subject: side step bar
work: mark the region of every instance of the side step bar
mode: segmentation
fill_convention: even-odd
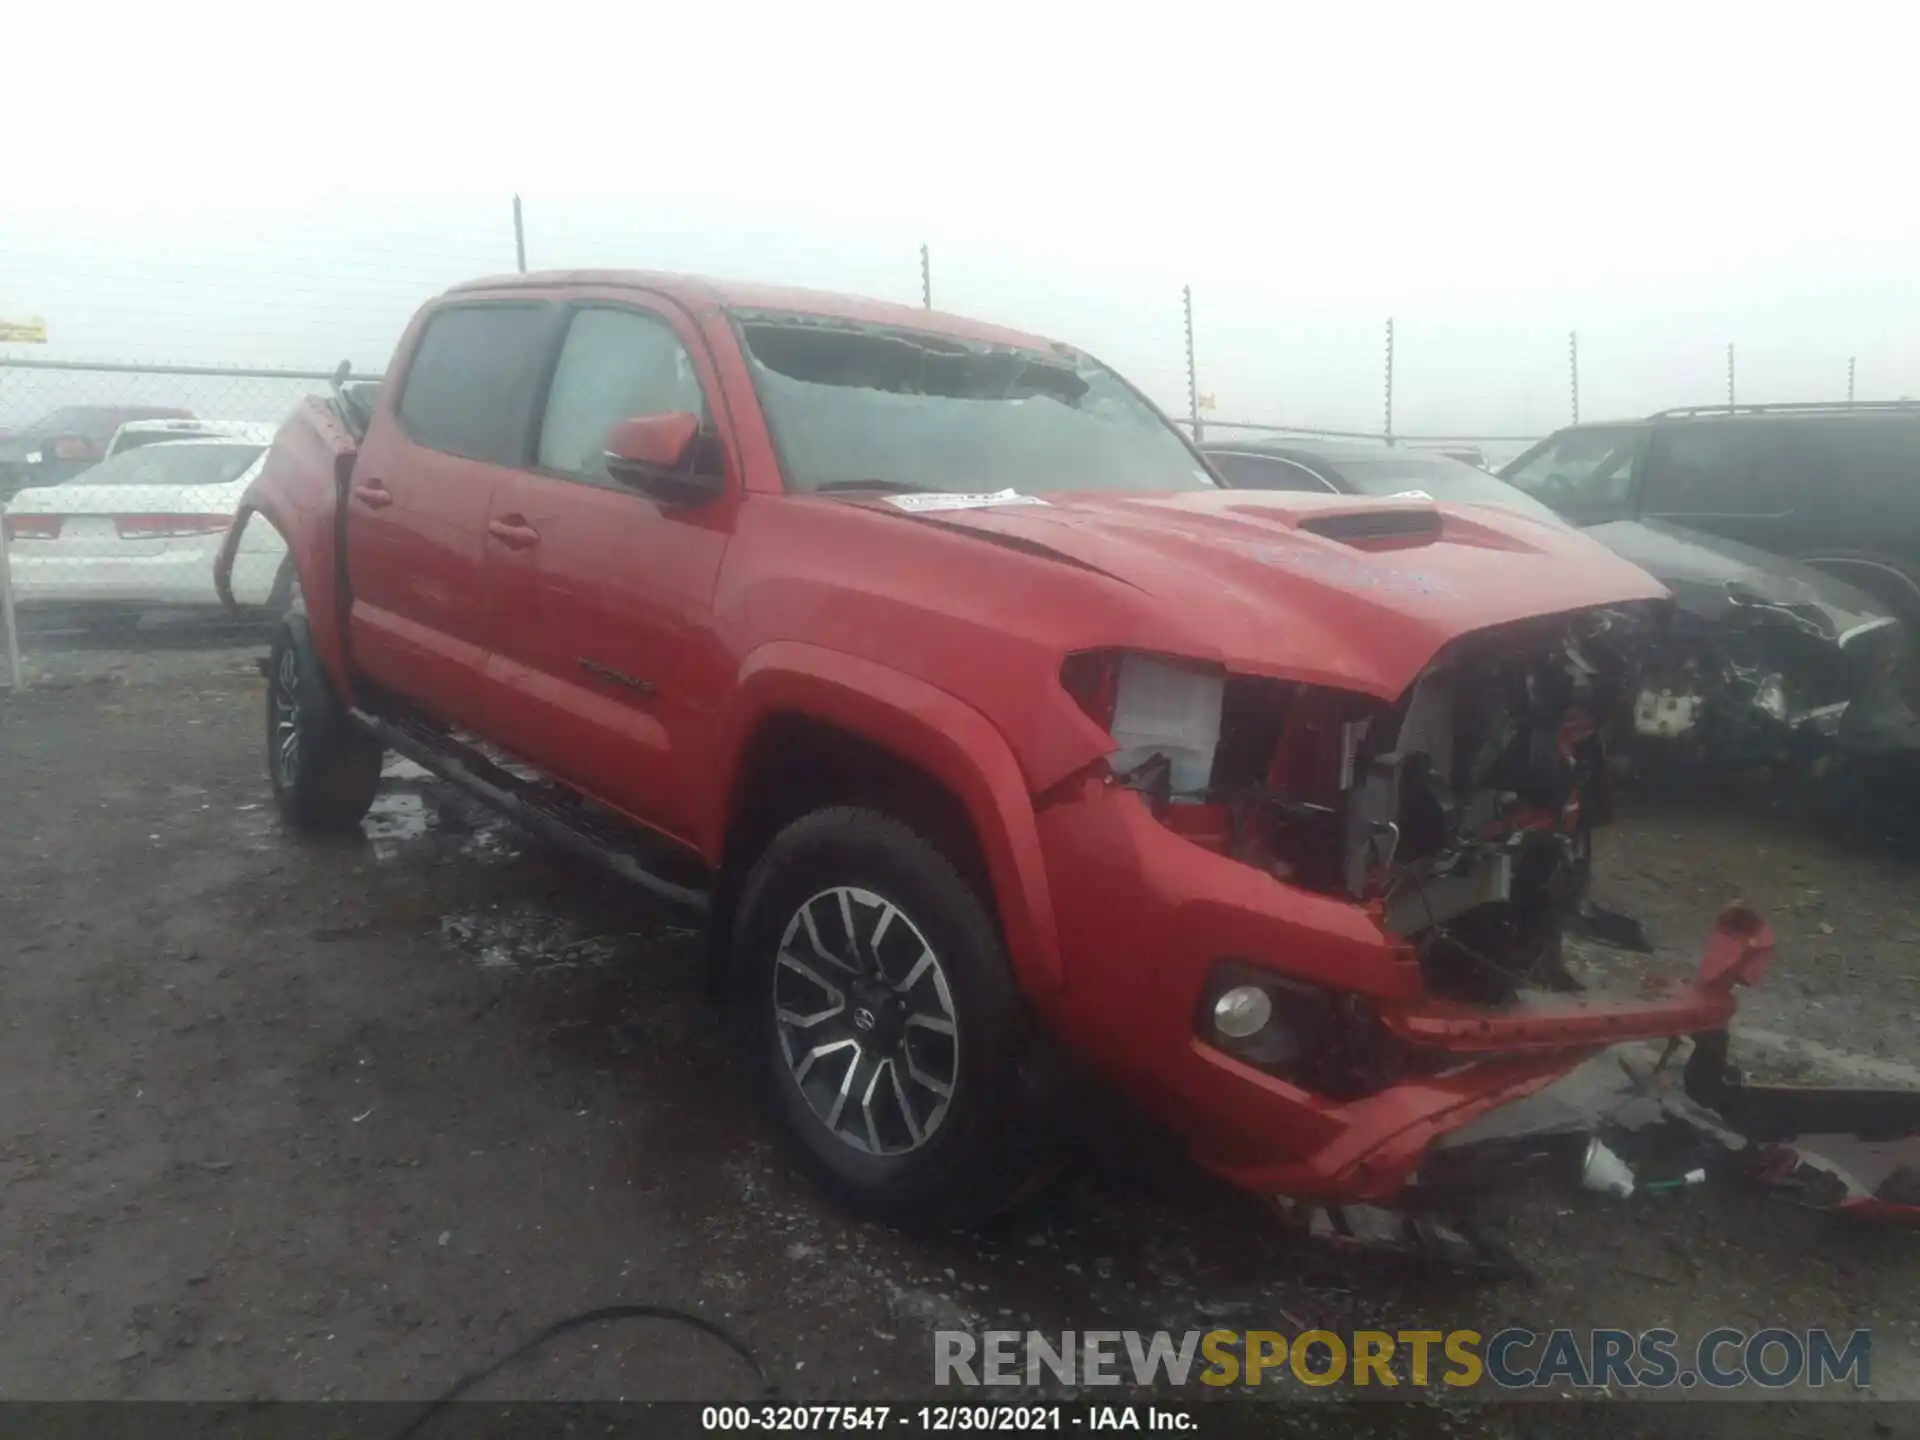
[[[422,726],[386,719],[356,709],[353,717],[390,749],[411,760],[550,843],[605,868],[668,903],[703,915],[710,908],[708,891],[681,885],[655,872],[639,849],[610,833],[615,829],[555,803],[550,788],[512,774],[472,746]]]

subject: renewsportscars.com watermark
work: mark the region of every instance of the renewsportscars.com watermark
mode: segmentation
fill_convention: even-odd
[[[1228,1386],[1283,1384],[1423,1389],[1433,1383],[1463,1389],[1486,1385],[1505,1391],[1603,1387],[1625,1390],[1849,1385],[1864,1389],[1871,1385],[1872,1334],[1867,1330],[1717,1328],[1688,1343],[1671,1329],[1533,1330],[1511,1327],[1486,1335],[1474,1330],[1238,1331],[1143,1332],[1118,1330],[934,1332],[934,1380],[940,1386],[1037,1386],[1050,1381],[1071,1386]]]

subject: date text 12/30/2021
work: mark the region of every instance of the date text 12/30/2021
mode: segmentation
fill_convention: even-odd
[[[1048,1405],[923,1405],[919,1406],[743,1405],[702,1407],[701,1430],[776,1433],[838,1433],[903,1431],[911,1433],[1059,1431],[1122,1431],[1193,1432],[1199,1428],[1195,1413],[1179,1407],[1122,1404]]]

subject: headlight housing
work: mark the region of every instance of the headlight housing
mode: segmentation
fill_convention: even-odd
[[[1100,651],[1071,654],[1062,666],[1061,681],[1083,710],[1114,737],[1118,746],[1108,763],[1117,776],[1137,773],[1160,757],[1167,770],[1165,785],[1172,799],[1202,799],[1210,782],[1220,734],[1225,675],[1191,664],[1132,652]]]

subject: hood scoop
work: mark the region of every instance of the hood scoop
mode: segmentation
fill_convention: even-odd
[[[1336,541],[1361,547],[1390,543],[1425,543],[1439,538],[1442,526],[1441,514],[1432,507],[1394,507],[1316,516],[1299,521],[1299,529]]]

